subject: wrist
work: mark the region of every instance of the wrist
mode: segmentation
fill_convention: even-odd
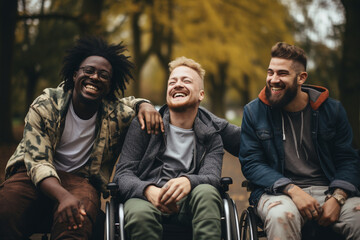
[[[136,113],[139,113],[140,107],[140,105],[144,103],[148,103],[148,104],[152,105],[149,101],[145,100],[141,100],[137,102],[135,106],[135,109]]]
[[[296,192],[296,188],[297,186],[292,183],[291,183],[287,185],[283,188],[283,193],[290,196],[294,193],[295,190]]]
[[[143,193],[146,199],[149,199],[149,195],[153,187],[154,188],[156,187],[153,185],[149,185],[144,189],[144,193]]]
[[[333,192],[335,193],[331,194],[328,194],[325,199],[325,202],[332,198],[334,198],[339,205],[342,206],[344,205],[346,200],[345,196],[342,195],[338,193]]]

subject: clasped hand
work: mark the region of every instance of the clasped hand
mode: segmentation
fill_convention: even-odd
[[[190,193],[191,189],[191,185],[189,179],[184,177],[175,178],[170,180],[161,188],[151,185],[146,188],[145,193],[146,198],[157,208],[162,212],[170,214],[175,213],[179,211],[177,204],[178,200],[179,201]]]
[[[309,220],[313,219],[317,221],[319,225],[327,226],[333,223],[339,219],[341,207],[334,198],[331,198],[327,201],[321,207],[317,200],[310,195],[305,192],[300,188],[295,186],[288,191],[288,195],[290,196],[297,207],[301,215]]]
[[[82,227],[83,225],[84,220],[84,216],[86,216],[86,212],[84,207],[78,199],[71,194],[67,194],[59,201],[59,205],[58,208],[57,213],[59,217],[59,221],[60,223],[64,223],[68,226],[68,230],[73,229],[75,230]]]

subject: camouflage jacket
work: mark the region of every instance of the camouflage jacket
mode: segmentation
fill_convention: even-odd
[[[53,163],[56,149],[60,141],[65,124],[65,119],[70,101],[72,97],[72,91],[64,92],[62,83],[56,88],[48,88],[38,97],[32,103],[26,116],[23,137],[15,152],[9,160],[6,167],[6,178],[10,177],[21,165],[25,165],[28,174],[32,181],[36,185],[44,179],[48,177],[56,177],[60,181]],[[107,184],[111,176],[114,165],[120,153],[127,129],[136,113],[135,109],[137,104],[145,100],[132,97],[127,97],[111,101],[103,100],[102,104],[98,112],[96,123],[96,136],[90,157],[86,164],[73,173],[88,178],[97,190],[105,193]]]

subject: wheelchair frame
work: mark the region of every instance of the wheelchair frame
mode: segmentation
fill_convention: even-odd
[[[117,185],[114,183],[109,183],[108,188],[110,191],[111,198],[110,201],[107,201],[105,210],[106,214],[105,237],[106,240],[125,240],[124,227],[124,207],[123,203],[119,203],[119,200],[117,196]],[[224,208],[224,212],[221,218],[222,235],[222,239],[227,240],[240,240],[239,218],[238,217],[236,205],[227,192],[229,189],[229,185],[232,184],[232,179],[228,177],[223,177],[221,181],[222,188],[221,193]],[[181,239],[191,239],[191,229],[185,228],[186,232],[185,231],[186,237],[181,237]],[[165,233],[163,239],[166,239]],[[183,230],[183,227],[178,227]]]

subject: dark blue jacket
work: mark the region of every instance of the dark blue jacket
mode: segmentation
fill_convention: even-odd
[[[242,128],[240,142],[240,151],[239,158],[241,163],[244,176],[253,183],[255,188],[252,192],[249,201],[251,205],[256,205],[264,191],[270,194],[281,194],[281,188],[293,181],[284,176],[284,152],[282,136],[283,136],[281,110],[272,108],[266,98],[265,93],[265,89],[263,89],[257,98],[245,106],[242,124]],[[321,167],[330,182],[329,190],[336,188],[341,188],[350,193],[350,196],[359,195],[358,187],[360,184],[360,158],[351,146],[352,142],[352,131],[347,118],[346,113],[340,102],[328,97],[329,93],[327,89],[320,87],[305,85],[301,89],[309,94],[312,111],[311,130],[313,142],[315,146]]]

